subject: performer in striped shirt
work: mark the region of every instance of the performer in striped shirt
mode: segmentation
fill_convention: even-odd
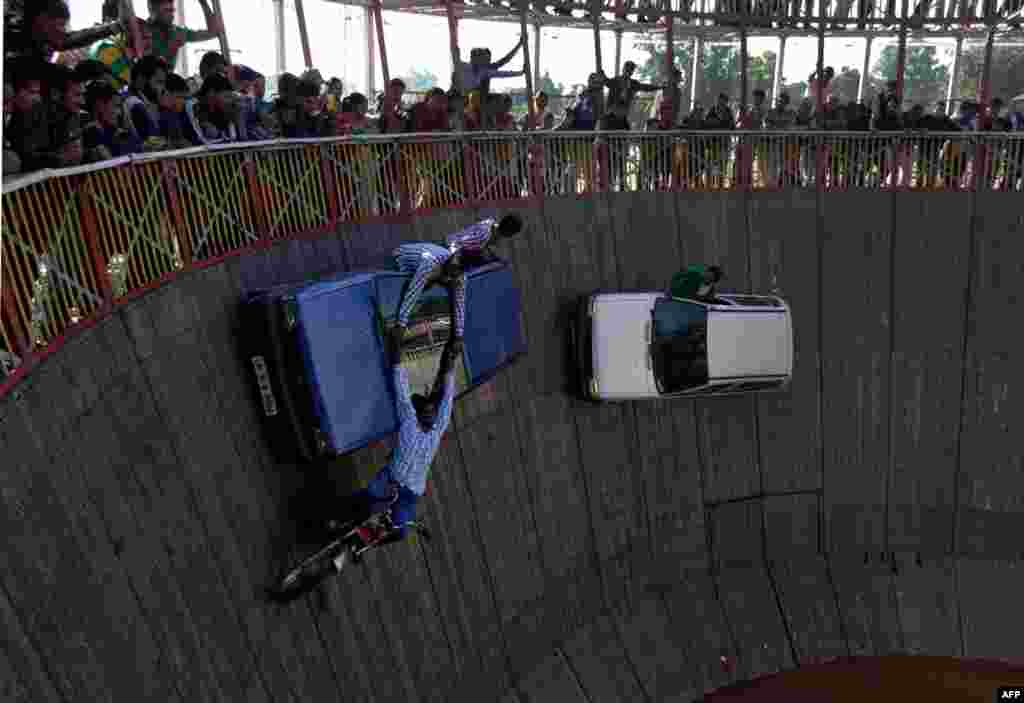
[[[511,237],[517,234],[521,231],[523,223],[521,216],[514,214],[508,214],[497,220],[493,218],[488,218],[477,223],[471,225],[458,232],[448,236],[446,241],[449,252],[463,263],[470,261],[477,263],[483,263],[488,259],[490,241]]]
[[[428,474],[442,437],[450,422],[455,389],[455,361],[462,352],[464,327],[464,276],[460,275],[450,288],[453,312],[453,332],[445,346],[433,390],[428,396],[411,393],[407,371],[400,365],[401,345],[393,345],[390,351],[399,426],[398,444],[386,466],[382,468],[368,486],[352,496],[363,519],[374,513],[388,511],[393,529],[376,544],[380,545],[404,539],[408,523],[414,520],[418,497],[425,493]]]
[[[394,332],[395,339],[400,340],[412,311],[416,306],[423,291],[434,283],[461,284],[463,270],[467,264],[484,263],[490,241],[514,236],[522,230],[522,218],[510,213],[499,220],[489,218],[469,226],[447,238],[447,248],[427,242],[414,242],[401,245],[393,252],[397,270],[412,276],[401,303]],[[464,291],[455,296],[456,301],[464,299]],[[457,315],[462,315],[464,311],[456,310]]]

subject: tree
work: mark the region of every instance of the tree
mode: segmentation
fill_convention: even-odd
[[[421,71],[414,68],[410,67],[407,75],[402,77],[406,84],[408,90],[412,92],[424,92],[438,85],[438,77],[434,74],[426,70]]]
[[[643,40],[634,43],[634,49],[647,53],[647,58],[637,69],[634,75],[636,79],[645,82],[657,82],[665,79],[665,68],[667,63],[666,46],[663,41]],[[684,77],[688,77],[692,67],[692,44],[678,44],[673,47],[673,65],[682,72]]]
[[[566,90],[564,84],[561,83],[555,84],[550,76],[549,72],[545,71],[544,75],[540,79],[539,85],[535,87],[535,90],[544,92],[548,95],[549,99],[557,96],[566,95]]]
[[[904,83],[903,96],[905,107],[914,104],[930,105],[945,98],[949,77],[949,69],[937,60],[937,47],[928,46],[907,47],[904,74]],[[882,49],[870,75],[870,86],[875,94],[881,91],[887,82],[897,79],[898,50],[897,46],[887,46]]]

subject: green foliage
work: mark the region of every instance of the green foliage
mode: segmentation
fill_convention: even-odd
[[[636,70],[634,78],[643,82],[657,82],[664,79],[667,62],[666,47],[665,43],[648,40],[634,42],[634,49],[647,52],[647,58]],[[673,65],[683,73],[684,77],[688,77],[692,69],[692,46],[689,42],[685,44],[676,44],[673,49]]]
[[[938,48],[931,46],[907,46],[903,90],[904,106],[908,107],[913,104],[931,105],[944,98],[949,78],[949,68],[938,61]],[[882,90],[887,81],[896,80],[897,75],[898,51],[897,46],[886,46],[881,52],[871,71],[870,82],[872,93],[876,94]],[[865,95],[867,100],[871,96]]]
[[[906,66],[904,74],[904,82],[945,82],[949,79],[948,68],[940,63],[937,57],[937,47],[912,46],[906,49]],[[881,52],[872,70],[872,75],[884,81],[896,80],[897,72],[898,46],[885,46]]]

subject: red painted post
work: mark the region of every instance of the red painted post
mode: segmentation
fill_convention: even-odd
[[[301,41],[306,68],[310,70],[313,66],[311,54],[311,49],[309,40],[306,20],[302,0],[294,0]]]
[[[161,161],[163,187],[167,196],[174,222],[175,229],[178,235],[180,246],[183,268],[188,268],[192,263],[191,238],[187,230],[177,187],[177,162],[170,160]]]
[[[899,108],[902,112],[902,106],[904,95],[905,69],[907,48],[907,39],[909,0],[902,0],[903,16],[901,19],[899,39],[897,51],[896,81],[897,85],[897,94],[899,102]]]
[[[83,232],[90,259],[101,294],[102,302],[99,313],[104,314],[109,311],[112,305],[113,295],[111,280],[107,272],[107,267],[99,242],[100,236],[94,201],[92,195],[93,184],[89,175],[85,175],[78,180],[76,188]]]
[[[338,188],[334,163],[329,156],[330,152],[336,147],[334,143],[320,145],[318,155],[325,192],[330,225],[336,225],[340,217],[340,210],[338,196]],[[366,188],[366,183],[361,185]]]
[[[605,192],[608,182],[609,156],[609,150],[607,142],[604,138],[600,137],[595,139],[593,147],[592,181],[595,192]]]
[[[464,96],[464,91],[461,82],[462,75],[459,66],[461,60],[458,39],[458,20],[455,12],[454,5],[456,0],[446,0],[445,5],[449,31],[450,49],[454,75],[454,81],[453,86],[458,93]]]
[[[540,198],[544,196],[544,187],[545,172],[543,166],[545,162],[545,151],[543,143],[535,137],[535,141],[528,147],[529,159],[529,185],[531,197]]]
[[[271,242],[269,224],[267,217],[269,203],[267,203],[264,197],[265,192],[258,180],[253,153],[245,153],[243,166],[250,196],[254,222],[257,234],[264,246],[269,246]]]

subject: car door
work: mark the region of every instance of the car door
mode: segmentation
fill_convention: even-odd
[[[373,274],[351,274],[329,282],[312,284],[294,295],[294,307],[297,320],[297,339],[320,428],[333,451],[343,453],[396,430],[397,422],[390,377],[376,315],[376,287]]]
[[[525,351],[525,344],[521,329],[521,300],[511,269],[503,262],[491,264],[471,272],[468,278],[466,296],[466,321],[464,359],[470,386],[474,387],[494,376],[499,370]]]

